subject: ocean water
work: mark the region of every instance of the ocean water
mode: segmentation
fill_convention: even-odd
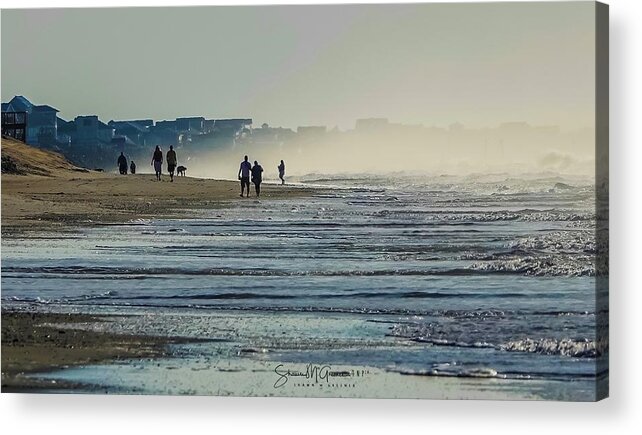
[[[268,358],[296,363],[359,364],[415,376],[451,376],[519,381],[520,388],[542,389],[542,381],[556,386],[541,398],[592,400],[596,375],[596,358],[608,352],[607,344],[596,340],[595,241],[595,191],[592,180],[551,176],[513,178],[506,175],[458,177],[346,177],[310,175],[297,180],[303,184],[322,187],[315,196],[282,201],[239,198],[220,209],[195,212],[180,220],[141,221],[21,239],[2,239],[2,306],[44,309],[71,309],[88,312],[133,312],[141,310],[163,314],[172,327],[171,333],[203,337],[208,313],[229,313],[240,316],[314,316],[327,321],[280,336],[278,327],[249,334],[257,344],[269,346]],[[189,328],[190,319],[200,318],[201,328]]]

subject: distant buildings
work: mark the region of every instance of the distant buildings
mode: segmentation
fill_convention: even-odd
[[[149,126],[143,140],[143,145],[150,147],[170,145],[177,146],[183,142],[183,135],[176,130],[176,121],[158,121],[155,125]]]
[[[203,117],[187,117],[183,118],[176,118],[175,125],[175,129],[180,132],[189,133],[193,132],[197,134],[203,133],[203,129],[205,118]]]
[[[15,120],[16,114],[24,114],[25,127],[24,128],[24,141],[29,144],[38,145],[45,147],[55,147],[57,144],[57,115],[58,110],[48,105],[35,105],[23,96],[16,96],[7,103],[2,103],[3,123],[3,131],[5,127],[5,121]],[[7,129],[19,134],[22,136],[22,131],[20,127],[16,128],[12,128],[7,125]],[[23,116],[19,116],[21,121]]]
[[[95,115],[80,115],[69,121],[59,118],[57,109],[48,105],[36,105],[23,96],[16,96],[6,103],[2,103],[2,134],[22,140],[29,144],[58,151],[75,163],[87,167],[108,169],[116,167],[116,158],[122,152],[131,160],[148,160],[154,147],[159,145],[165,151],[170,145],[179,150],[182,160],[202,156],[205,151],[224,150],[236,152],[237,148],[262,150],[266,155],[274,151],[291,159],[295,156],[312,161],[322,160],[333,153],[340,153],[356,161],[363,155],[386,156],[386,165],[391,170],[404,170],[407,156],[425,156],[424,165],[436,165],[442,170],[460,170],[459,162],[466,161],[501,168],[502,162],[531,161],[543,150],[552,149],[570,153],[593,141],[591,130],[564,133],[556,126],[533,126],[525,122],[506,122],[496,127],[470,128],[457,122],[447,127],[426,127],[420,124],[411,125],[391,122],[386,118],[366,118],[357,120],[353,129],[342,131],[337,128],[329,129],[325,126],[299,126],[296,130],[264,124],[254,129],[252,118],[208,119],[202,116],[179,117],[172,120],[139,119],[102,121]],[[391,150],[404,157],[398,162],[388,155]]]
[[[111,144],[113,137],[114,139],[115,128],[99,120],[96,115],[92,115],[88,116],[77,116],[74,120],[74,129],[72,133],[72,145],[81,145],[85,147],[100,146],[105,146]]]
[[[146,119],[144,120],[118,121],[109,121],[108,125],[114,128],[114,138],[119,140],[117,142],[122,142],[121,138],[126,138],[126,142],[136,145],[144,146],[146,137],[149,133],[149,128],[154,125],[154,121],[150,119]]]
[[[123,151],[126,155],[140,157],[149,154],[149,149],[156,146],[182,148],[196,151],[209,148],[233,147],[238,141],[246,140],[252,133],[252,119],[247,118],[231,119],[207,119],[201,116],[189,117],[180,117],[173,120],[163,120],[155,122],[151,119],[101,121],[96,115],[82,115],[68,121],[57,116],[58,110],[48,105],[36,105],[23,96],[16,96],[6,103],[2,103],[2,135],[13,137],[38,147],[53,149],[62,153],[76,163],[90,167],[108,167],[112,165],[113,156]]]
[[[290,141],[297,136],[297,133],[291,129],[280,127],[270,127],[267,123],[263,123],[261,128],[253,129],[251,136],[251,142],[259,146],[281,146],[286,142]]]
[[[184,135],[183,140],[183,146],[190,147],[196,150],[210,149],[212,148],[217,149],[233,147],[240,141],[246,140],[252,131],[252,119],[225,119],[209,120],[203,119],[200,129],[192,127],[196,124],[196,118],[189,118],[191,130],[179,130]],[[185,126],[185,123],[180,126]]]
[[[297,138],[303,142],[309,141],[318,140],[322,138],[326,135],[327,130],[327,126],[301,126],[297,128]]]
[[[252,131],[252,119],[223,119],[219,120],[216,120],[214,124],[214,131],[234,140],[245,139]]]
[[[234,131],[236,135],[237,134],[243,132],[243,130],[250,129],[252,125],[252,119],[223,119],[219,120],[216,120],[214,125],[216,129],[225,130],[225,129]]]
[[[359,131],[363,131],[370,132],[380,130],[385,128],[389,126],[389,122],[387,118],[369,118],[365,119],[357,119],[355,125],[355,130]]]

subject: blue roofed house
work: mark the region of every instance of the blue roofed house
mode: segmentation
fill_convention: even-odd
[[[2,103],[2,113],[26,113],[26,126],[25,143],[47,147],[54,147],[58,145],[57,140],[57,116],[58,110],[48,105],[36,105],[31,102],[25,96],[16,96],[7,103]]]
[[[2,103],[2,111],[25,112],[30,112],[33,105],[28,99],[23,96],[15,96],[7,103]]]

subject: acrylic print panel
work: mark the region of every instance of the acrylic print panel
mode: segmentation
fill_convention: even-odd
[[[530,400],[594,401],[608,395],[608,8],[595,2],[496,3],[2,10],[2,392]]]

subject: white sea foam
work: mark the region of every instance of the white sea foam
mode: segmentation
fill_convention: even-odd
[[[512,341],[499,345],[499,349],[507,351],[535,353],[550,355],[560,355],[574,357],[595,357],[602,353],[597,349],[596,342],[587,339],[583,340],[563,339],[559,340],[542,338],[543,339],[533,339],[528,338]]]
[[[595,276],[595,269],[593,257],[585,256],[565,257],[547,256],[536,257],[531,256],[498,261],[482,262],[473,263],[470,267],[472,270],[490,273],[500,273],[521,274],[527,276]]]

